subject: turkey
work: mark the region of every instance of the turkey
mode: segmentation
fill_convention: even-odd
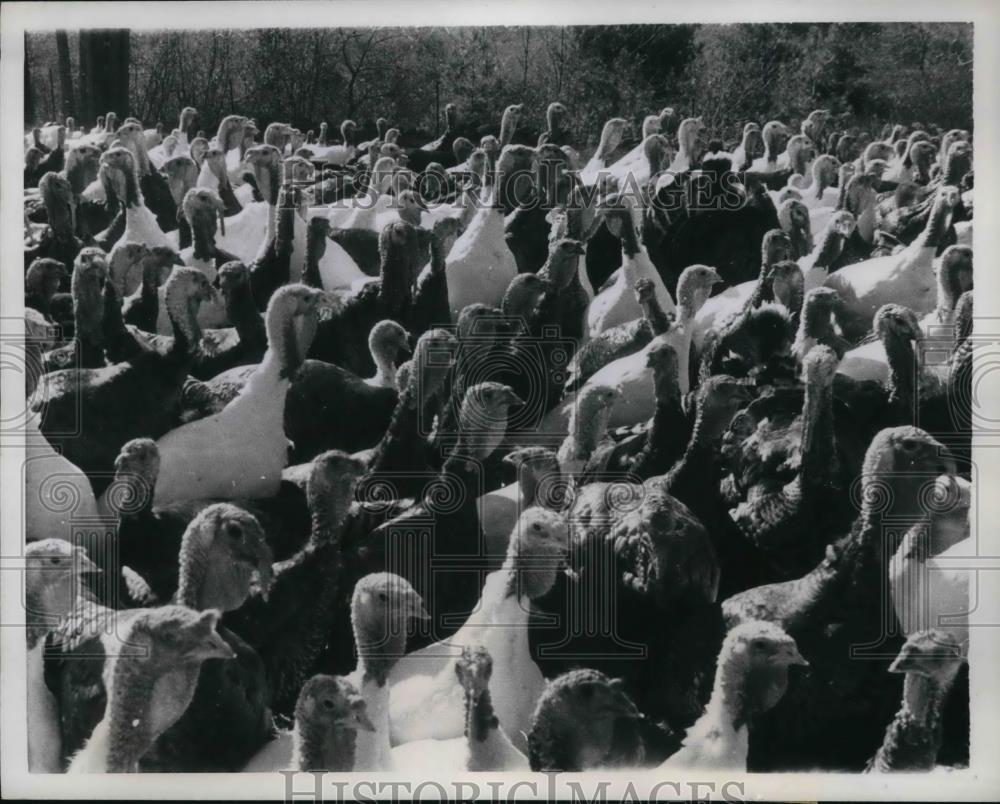
[[[28,769],[46,773],[392,773],[401,780],[465,773],[618,771],[629,786],[705,774],[871,773],[866,784],[933,795],[923,779],[887,773],[945,772],[969,796],[991,777],[980,747],[982,684],[991,680],[980,645],[998,596],[981,571],[991,557],[978,529],[989,522],[989,308],[977,283],[974,235],[976,142],[993,134],[973,120],[973,26],[967,22],[820,23],[631,25],[518,27],[504,8],[469,20],[432,13],[411,29],[375,13],[361,28],[317,26],[187,32],[123,26],[92,9],[87,31],[30,30],[24,42],[24,114],[20,187],[7,187],[23,201],[23,310],[3,333],[4,367],[22,371],[25,389],[4,387],[4,423],[25,449],[6,485],[4,545],[24,570],[26,700],[8,709],[25,720]]]

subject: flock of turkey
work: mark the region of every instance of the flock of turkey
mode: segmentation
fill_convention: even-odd
[[[967,577],[934,564],[969,547],[973,172],[970,132],[890,124],[875,136],[817,109],[794,131],[781,122],[749,123],[728,152],[701,121],[664,108],[634,131],[624,118],[609,119],[591,156],[583,159],[563,104],[550,104],[542,134],[525,129],[521,104],[505,108],[498,128],[467,126],[450,104],[444,134],[421,147],[382,118],[373,132],[344,120],[339,138],[230,114],[210,139],[188,107],[171,133],[110,112],[88,131],[52,123],[25,137],[25,294],[32,435],[25,468],[29,766],[43,772],[339,770],[476,771],[616,768],[895,771],[968,764],[968,625],[949,615],[966,611]]]

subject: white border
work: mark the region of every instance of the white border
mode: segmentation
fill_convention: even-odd
[[[322,2],[4,3],[0,9],[0,176],[0,210],[1,320],[5,335],[24,309],[21,243],[22,95],[23,31],[89,27],[168,28],[228,28],[405,25],[573,25],[652,22],[879,21],[970,21],[975,23],[975,159],[978,226],[975,233],[977,318],[1000,317],[1000,265],[997,238],[998,204],[1000,127],[997,113],[1000,77],[1000,3],[993,0],[907,0],[771,1],[750,4],[744,0],[700,0],[696,2],[628,2],[488,0],[402,2],[398,0]],[[842,799],[991,800],[1000,798],[1000,770],[996,758],[1000,701],[1000,653],[995,629],[972,630],[972,758],[970,770],[944,774],[876,776],[847,774],[697,775],[702,782],[743,782],[743,799],[795,800]],[[18,627],[0,628],[0,787],[5,797],[267,799],[284,797],[284,778],[259,774],[193,774],[81,777],[28,775],[25,768],[24,639]],[[0,557],[21,555],[21,448],[4,444],[0,452]],[[607,797],[625,794],[630,781],[641,796],[664,777],[604,773],[598,774],[559,774],[555,781],[560,798],[570,796],[569,782],[578,781],[590,797],[594,779],[608,780]],[[544,775],[489,774],[454,778],[477,782],[485,793],[484,779],[532,780],[536,788],[518,787],[519,797],[548,798],[551,780]],[[991,490],[1000,466],[996,451],[976,447],[982,489]],[[1000,522],[1000,495],[978,494],[979,523]],[[6,371],[0,379],[5,410],[24,393],[19,375]],[[0,583],[3,611],[20,610],[20,583]],[[325,797],[332,798],[332,780],[403,780],[402,776],[328,774]],[[979,542],[991,555],[1000,556],[1000,534],[987,524]],[[679,797],[661,787],[658,800],[697,797],[698,792],[682,785]],[[296,790],[309,789],[306,775],[297,778]],[[441,794],[428,787],[426,796],[438,799]]]

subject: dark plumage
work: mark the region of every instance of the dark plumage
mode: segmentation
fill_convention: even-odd
[[[57,260],[45,257],[34,260],[28,268],[24,278],[25,292],[25,307],[32,307],[50,322],[57,323],[53,316],[64,303],[62,299],[56,300],[64,284],[70,281],[70,274],[65,266]],[[63,332],[64,337],[72,337],[72,322],[69,322],[71,331]]]
[[[908,524],[924,516],[919,489],[940,474],[954,475],[955,463],[941,444],[919,429],[907,426],[882,430],[867,450],[862,473],[861,511],[850,532],[828,546],[824,560],[802,578],[747,590],[722,603],[728,628],[752,618],[776,623],[793,636],[810,665],[809,674],[796,680],[780,703],[757,721],[751,733],[749,770],[816,768],[859,771],[877,749],[902,689],[897,678],[885,671],[900,646],[900,638],[884,633],[883,612],[893,610],[885,579],[886,563],[897,547],[893,538],[886,542],[888,521],[892,521],[891,533],[904,534]],[[863,648],[864,658],[855,655]]]
[[[398,399],[398,392],[395,386],[395,364],[399,354],[409,352],[407,341],[408,333],[394,321],[384,321],[374,326],[369,338],[370,350],[379,369],[374,378],[364,379],[337,365],[315,360],[306,360],[298,371],[286,396],[285,413],[285,432],[294,445],[292,459],[295,463],[305,462],[326,449],[341,449],[354,452],[375,446],[386,432]]]
[[[635,284],[636,297],[643,311],[643,318],[610,328],[591,338],[578,349],[568,367],[564,391],[568,394],[578,389],[591,376],[604,366],[620,358],[639,351],[656,336],[668,331],[672,323],[671,317],[664,313],[655,296],[653,282],[640,278]]]
[[[158,289],[173,266],[185,264],[172,249],[162,246],[153,246],[142,256],[140,262],[142,274],[140,285],[134,294],[124,299],[121,313],[123,321],[147,332],[155,332],[159,308]]]
[[[341,540],[344,517],[353,498],[354,484],[363,472],[363,464],[344,453],[333,451],[316,457],[310,473],[307,492],[313,529],[306,544],[292,556],[273,565],[273,579],[268,597],[255,596],[224,618],[225,625],[246,640],[263,659],[269,691],[268,699],[274,711],[288,715],[292,712],[301,685],[316,671],[319,658],[331,633],[335,617],[334,604],[343,587]]]
[[[738,208],[722,208],[693,211],[686,215],[682,212],[670,212],[668,222],[663,225],[663,235],[657,244],[644,240],[650,257],[668,287],[674,286],[682,270],[691,264],[706,264],[715,268],[726,282],[735,284],[752,279],[757,273],[759,266],[758,256],[760,242],[766,232],[779,226],[776,210],[763,185],[751,182],[747,186],[747,197]],[[664,201],[661,209],[670,209],[669,202]]]
[[[406,327],[411,315],[415,281],[421,268],[418,230],[408,223],[397,221],[387,225],[380,235],[380,279],[368,283],[359,291],[346,299],[341,310],[328,319],[320,322],[309,356],[314,359],[339,365],[360,376],[369,376],[376,370],[367,346],[367,336],[374,324],[381,320],[390,319]]]
[[[47,374],[42,378],[32,402],[32,409],[41,414],[41,429],[51,443],[58,446],[71,461],[90,474],[96,493],[100,493],[109,481],[114,461],[121,446],[130,439],[143,436],[157,438],[173,427],[183,383],[193,360],[197,327],[194,317],[198,304],[213,297],[211,288],[205,276],[195,269],[176,268],[167,284],[167,302],[174,331],[173,344],[167,353],[161,354],[152,349],[140,348],[128,362],[102,368],[82,369],[69,368]]]
[[[42,360],[42,368],[47,372],[78,368],[99,368],[105,365],[105,340],[102,327],[104,308],[103,294],[108,278],[108,268],[105,255],[100,249],[89,247],[81,250],[74,264],[71,292],[73,311],[73,337],[63,345],[45,353]]]

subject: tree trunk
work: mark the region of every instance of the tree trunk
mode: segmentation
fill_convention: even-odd
[[[80,111],[82,120],[89,126],[95,125],[97,114],[90,86],[90,35],[88,31],[80,30],[78,38],[79,64]]]
[[[55,34],[56,38],[62,107],[62,118],[75,114],[76,108],[74,96],[69,48],[67,32],[63,30],[57,30]]]
[[[80,31],[81,77],[81,94],[92,117],[112,111],[116,112],[120,120],[129,114],[128,92],[129,86],[129,30],[104,30]]]
[[[48,119],[54,123],[58,113],[55,99],[54,82],[53,72],[51,66],[48,69],[49,95],[49,105],[51,114]]]
[[[24,35],[24,121],[26,125],[33,127],[37,121],[35,110],[35,103],[34,90],[31,78],[31,63],[29,51],[29,42],[27,32]]]

